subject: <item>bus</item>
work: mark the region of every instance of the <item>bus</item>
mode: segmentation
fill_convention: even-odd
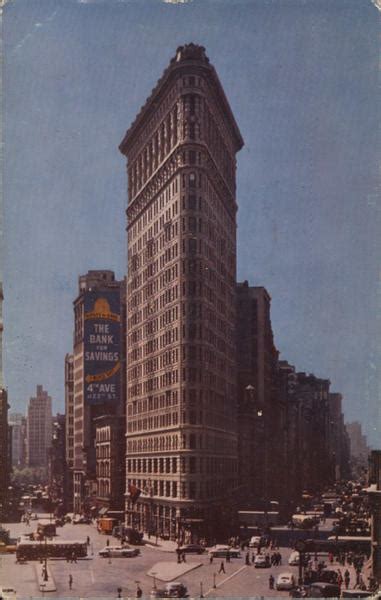
[[[334,542],[338,544],[340,548],[344,551],[353,551],[361,553],[363,552],[369,556],[371,552],[371,537],[367,536],[328,536],[328,542]]]
[[[46,540],[43,542],[22,539],[17,545],[16,550],[16,561],[33,560],[39,560],[45,558],[67,558],[75,556],[77,558],[83,558],[87,556],[87,542],[80,540],[62,540],[58,541],[54,540]]]
[[[371,537],[347,536],[331,536],[327,539],[309,539],[303,540],[304,544],[304,552],[312,553],[316,552],[319,553],[331,553],[336,554],[340,552],[347,552],[352,551],[367,554],[369,557],[371,550]]]

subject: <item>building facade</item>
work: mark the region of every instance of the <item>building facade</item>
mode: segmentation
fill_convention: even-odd
[[[274,344],[270,313],[271,298],[265,287],[250,287],[246,281],[237,285],[236,291],[237,311],[238,400],[239,412],[239,466],[241,489],[242,506],[265,509],[269,500],[280,500],[283,496],[282,476],[284,479],[283,456],[283,416],[281,397],[277,392],[277,375],[278,353]]]
[[[237,447],[235,316],[236,246],[236,154],[244,144],[217,75],[202,47],[190,44],[178,48],[176,54],[123,139],[119,149],[127,157],[128,191],[127,225],[128,235],[128,276],[127,299],[128,330],[127,387],[127,431],[126,510],[128,523],[180,539],[223,528],[230,519],[229,513],[238,487]],[[130,492],[136,489],[140,495],[135,503]]]
[[[104,415],[124,415],[124,392],[122,382],[123,361],[122,356],[124,344],[123,339],[123,326],[121,322],[122,282],[116,280],[113,272],[109,270],[93,270],[79,277],[79,293],[74,303],[73,394],[74,416],[73,471],[73,510],[78,513],[90,511],[97,494],[96,461],[96,449],[95,445],[96,433],[95,419]]]
[[[9,413],[9,422],[12,427],[12,463],[14,466],[21,467],[25,466],[26,458],[26,420],[25,416],[19,413]]]
[[[27,413],[27,465],[31,467],[47,467],[48,461],[48,450],[51,446],[52,432],[52,400],[47,391],[43,390],[43,385],[37,385],[36,396],[30,398]]]
[[[74,355],[68,353],[65,357],[65,436],[65,462],[66,466],[65,485],[64,495],[65,497],[65,503],[68,511],[71,511],[73,507],[73,483],[74,461]]]
[[[67,512],[66,497],[65,493],[67,472],[66,465],[66,452],[65,448],[66,438],[65,430],[66,426],[66,419],[65,415],[57,414],[52,420],[52,438],[51,445],[48,451],[48,486],[49,496],[52,503],[52,508],[54,507],[58,514],[64,514]]]
[[[96,467],[97,495],[95,504],[97,508],[105,508],[116,511],[124,511],[125,477],[125,420],[124,416],[117,416],[105,415],[95,419],[96,429],[95,445],[96,449]]]

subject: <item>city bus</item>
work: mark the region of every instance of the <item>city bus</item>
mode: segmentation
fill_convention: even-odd
[[[366,554],[369,556],[371,552],[371,537],[367,536],[331,536],[328,538],[328,542],[333,542],[337,544],[343,551],[353,551]]]
[[[371,537],[347,536],[331,536],[327,539],[309,539],[303,540],[304,544],[304,552],[312,553],[316,552],[319,553],[331,553],[336,554],[340,552],[347,552],[352,551],[367,554],[369,557],[371,550]]]
[[[46,540],[43,542],[32,540],[26,540],[22,539],[17,545],[16,550],[16,561],[31,560],[39,560],[43,558],[70,558],[74,556],[77,558],[83,558],[87,556],[87,550],[88,546],[86,541],[70,540]]]

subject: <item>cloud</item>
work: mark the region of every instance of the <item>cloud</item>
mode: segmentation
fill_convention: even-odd
[[[43,22],[37,22],[33,25],[33,29],[25,35],[15,47],[15,51],[19,50],[23,47],[27,40],[31,38],[33,36],[34,32],[53,20],[57,13],[58,9],[55,9],[53,13],[47,17],[45,18]]]

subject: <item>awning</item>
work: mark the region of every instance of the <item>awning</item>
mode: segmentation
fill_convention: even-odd
[[[99,513],[98,514],[102,516],[103,515],[105,515],[108,511],[108,507],[102,507],[99,511]]]

